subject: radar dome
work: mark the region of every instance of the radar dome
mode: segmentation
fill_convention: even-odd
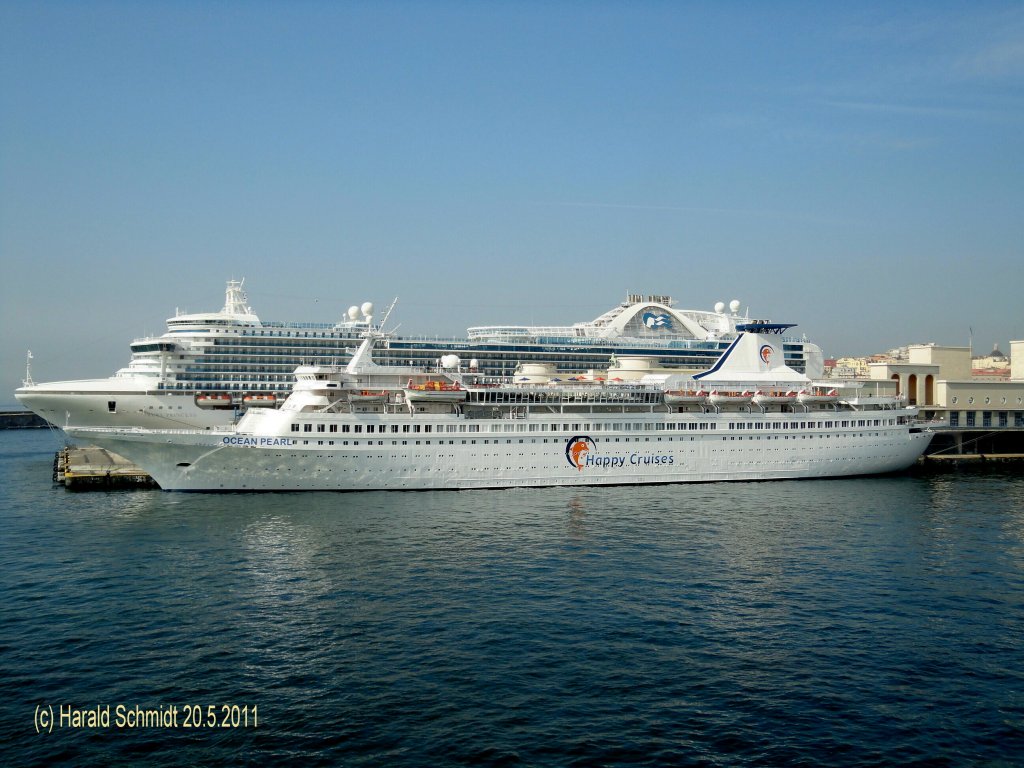
[[[734,314],[738,312],[741,306],[741,302],[737,299],[733,299],[729,305],[730,311]]]
[[[361,305],[360,309],[363,315],[367,316],[372,315],[374,308],[373,302],[365,302]]]
[[[347,315],[350,320],[354,321],[358,319],[359,313],[359,307],[352,305],[347,311]]]
[[[460,363],[460,359],[458,355],[452,354],[448,354],[441,357],[441,367],[448,369],[453,369],[458,367]]]
[[[715,313],[720,314],[724,312],[725,306],[724,302],[719,301],[714,305],[714,309]]]

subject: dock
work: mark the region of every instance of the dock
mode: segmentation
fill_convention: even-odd
[[[130,488],[157,488],[157,484],[146,472],[122,457],[101,448],[93,446],[85,447],[66,447],[55,455],[53,480],[71,490]]]
[[[978,453],[962,454],[944,453],[940,454],[922,455],[917,462],[917,468],[929,471],[952,471],[962,469],[990,469],[994,470],[1000,467],[1008,470],[1010,464],[1020,466],[1024,461],[1024,453],[1002,453],[992,454]]]
[[[0,411],[0,429],[27,429],[48,427],[49,423],[41,417],[31,411],[25,410],[7,410],[5,411]]]

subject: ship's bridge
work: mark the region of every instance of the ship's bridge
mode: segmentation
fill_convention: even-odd
[[[167,319],[168,332],[177,332],[229,327],[261,327],[260,319],[246,303],[247,297],[243,289],[243,281],[230,280],[227,284],[224,307],[217,313],[210,312],[194,314],[183,314],[177,311],[175,317]]]
[[[132,354],[155,353],[161,352],[166,353],[174,353],[180,351],[181,348],[176,343],[152,338],[133,341],[130,346]]]

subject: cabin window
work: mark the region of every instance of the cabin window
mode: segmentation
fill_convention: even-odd
[[[293,423],[289,426],[291,426],[291,431],[294,432],[298,432],[300,431],[299,426],[299,424],[295,423]]]
[[[331,424],[329,428],[329,432],[336,433],[338,430],[337,425],[335,424]]]
[[[317,425],[317,429],[316,431],[321,433],[325,431],[325,425],[323,424],[319,424]]]
[[[108,401],[107,403],[108,411],[111,413],[116,413],[116,401]]]
[[[310,424],[304,424],[303,427],[303,431],[306,432],[311,432],[312,430],[312,425]]]

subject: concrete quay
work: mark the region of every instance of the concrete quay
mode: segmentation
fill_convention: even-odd
[[[17,429],[40,428],[49,426],[47,421],[33,412],[25,410],[13,410],[11,411],[0,411],[0,429]]]
[[[71,490],[108,490],[114,488],[153,488],[158,487],[154,480],[141,469],[122,457],[104,449],[93,446],[85,447],[66,447],[55,455],[53,480]]]

